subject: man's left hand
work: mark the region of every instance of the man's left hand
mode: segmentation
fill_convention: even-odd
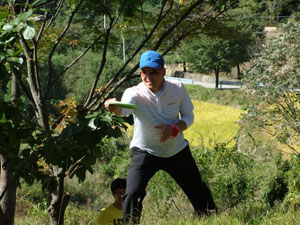
[[[165,124],[167,125],[159,125],[154,127],[160,129],[160,134],[161,134],[160,138],[160,142],[165,142],[168,138],[172,137],[173,133],[173,129],[171,125]]]

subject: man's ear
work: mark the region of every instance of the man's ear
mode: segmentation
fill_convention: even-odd
[[[166,73],[166,69],[164,68],[162,69],[163,71],[162,72],[164,77]]]

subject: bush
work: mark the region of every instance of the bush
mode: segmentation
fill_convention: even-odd
[[[275,161],[275,165],[276,167],[271,176],[267,177],[264,181],[265,186],[262,191],[262,199],[272,207],[277,202],[282,202],[285,196],[288,192],[288,179],[287,172],[289,171],[290,167],[289,162],[287,161],[283,161],[281,155],[281,153],[277,153],[279,154],[276,154],[274,159]]]
[[[245,92],[252,100],[251,104],[247,111],[248,111],[244,121],[246,125],[250,127],[254,126],[264,128],[281,143],[285,145],[292,154],[299,154],[300,138],[300,131],[299,127],[300,121],[300,97],[299,93],[300,79],[300,74],[299,70],[300,64],[300,24],[296,22],[292,22],[282,27],[280,36],[269,41],[263,46],[259,53],[251,63],[251,68],[245,72],[245,78],[243,82],[245,85]]]
[[[284,201],[284,205],[294,209],[299,208],[300,208],[300,156],[298,155],[294,155],[292,158],[290,163],[291,167],[289,171],[287,171],[288,181],[288,188],[289,192],[288,193],[285,197]]]
[[[253,196],[253,186],[254,182],[250,179],[253,163],[252,159],[246,155],[238,151],[236,146],[230,148],[224,143],[216,143],[213,149],[198,148],[193,151],[196,161],[200,168],[200,171],[203,176],[203,178],[210,188],[217,204],[219,208],[230,208]]]

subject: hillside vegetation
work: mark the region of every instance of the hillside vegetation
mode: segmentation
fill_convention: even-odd
[[[222,89],[224,90],[219,89],[205,88],[199,85],[185,85],[188,91],[190,96],[192,99],[197,100],[204,101],[221,105],[231,106],[237,108],[244,109],[248,106],[249,102],[249,100],[242,91],[243,90],[237,89]]]
[[[238,94],[238,90],[214,91],[196,86],[188,87],[195,106],[195,124],[185,133],[186,137],[191,143],[192,152],[198,165],[204,181],[209,185],[219,209],[219,214],[207,218],[197,219],[192,216],[192,207],[181,190],[168,174],[161,171],[152,178],[148,186],[141,223],[143,225],[182,225],[227,224],[277,224],[299,224],[300,211],[297,196],[293,190],[293,186],[300,183],[296,175],[300,169],[300,163],[296,161],[284,161],[281,156],[266,142],[255,147],[255,151],[246,151],[242,152],[238,149],[235,141],[228,142],[236,137],[240,131],[237,122],[244,111],[239,103],[246,104],[245,98]],[[72,194],[71,203],[66,212],[65,225],[94,225],[99,210],[112,202],[109,189],[109,185],[112,179],[118,177],[126,177],[126,173],[129,163],[129,151],[128,146],[130,139],[125,137],[107,140],[106,156],[100,159],[95,166],[95,173],[87,176],[87,180],[81,184],[74,180],[70,180],[66,182],[67,190]],[[33,225],[48,224],[47,206],[47,195],[40,191],[39,184],[29,187],[24,185],[19,189],[16,225]],[[209,93],[206,101],[195,100],[203,98],[205,93]],[[222,101],[223,105],[211,103],[211,102]],[[235,102],[231,99],[241,99]]]

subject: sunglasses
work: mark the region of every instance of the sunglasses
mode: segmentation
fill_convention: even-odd
[[[154,76],[156,76],[160,74],[161,70],[159,69],[155,69],[148,71],[146,71],[142,69],[141,71],[143,75]]]

